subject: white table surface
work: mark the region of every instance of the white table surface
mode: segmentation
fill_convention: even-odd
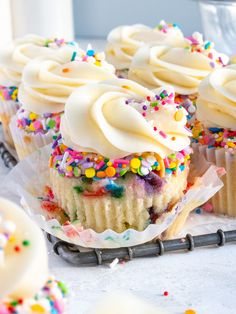
[[[69,305],[69,314],[87,314],[94,304],[107,294],[116,291],[130,292],[139,298],[150,302],[164,308],[169,314],[183,314],[186,309],[191,308],[195,310],[198,314],[236,314],[236,244],[230,244],[220,248],[210,248],[198,249],[190,253],[174,253],[166,254],[162,257],[144,258],[134,260],[123,265],[119,264],[113,269],[109,268],[107,265],[90,267],[75,267],[68,264],[52,252],[50,245],[48,243],[49,263],[51,273],[67,284],[70,290]],[[0,180],[3,180],[8,171],[0,159]],[[104,41],[96,41],[94,47],[102,47]],[[82,42],[82,47],[85,47],[89,40]],[[167,297],[163,296],[164,291],[170,292]]]

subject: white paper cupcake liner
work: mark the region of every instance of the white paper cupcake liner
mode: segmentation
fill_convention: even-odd
[[[222,167],[226,170],[226,175],[221,178],[225,186],[216,194],[215,194],[211,200],[213,206],[214,212],[220,214],[224,214],[232,217],[236,217],[236,183],[235,179],[236,169],[236,155],[231,153],[227,151],[223,148],[219,149],[212,148],[208,148],[208,146],[199,144],[193,144],[194,154],[197,155],[201,154],[207,161],[213,163],[218,167]]]
[[[9,124],[10,124],[11,119],[16,113],[19,108],[19,102],[12,100],[1,100],[0,107],[0,120],[2,124],[4,137],[5,141],[11,146],[12,146],[13,148],[14,144],[10,130]]]
[[[10,129],[16,151],[19,159],[22,160],[36,151],[41,148],[53,142],[53,137],[54,133],[51,129],[45,134],[39,134],[41,133],[36,134],[32,133],[26,133],[23,129],[19,129],[17,126],[17,118],[15,115],[11,120],[10,125]]]
[[[49,176],[48,161],[51,150],[50,145],[48,145],[19,163],[10,173],[2,189],[2,194],[5,189],[4,196],[11,195],[15,192],[21,199],[22,204],[28,214],[43,230],[60,239],[70,243],[89,248],[113,248],[133,246],[150,241],[159,236],[170,227],[182,211],[190,211],[204,203],[210,198],[222,187],[222,183],[217,174],[217,170],[214,166],[210,166],[201,177],[197,178],[193,186],[188,191],[177,205],[171,211],[164,214],[158,220],[158,224],[150,224],[145,230],[140,232],[133,229],[128,229],[120,234],[109,229],[101,233],[97,233],[91,229],[79,230],[72,224],[62,226],[57,219],[48,219],[47,213],[41,209],[41,202],[38,197],[42,196],[45,185],[49,185]]]

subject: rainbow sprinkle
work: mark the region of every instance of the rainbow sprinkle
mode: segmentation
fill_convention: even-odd
[[[223,60],[224,58],[222,54],[220,54],[213,49],[215,44],[209,41],[203,41],[203,38],[201,33],[195,32],[192,36],[186,37],[184,38],[187,40],[187,44],[185,48],[185,49],[189,50],[193,53],[199,53],[203,54],[209,58],[210,59],[209,63],[212,68],[216,68],[216,65],[225,66],[228,62],[228,57],[227,60]]]
[[[43,288],[36,294],[34,298],[22,299],[24,298],[16,299],[7,299],[0,302],[0,314],[10,314],[31,313],[44,313],[59,314],[63,314],[65,311],[66,297],[68,293],[68,290],[64,283],[56,280],[52,277],[50,277]]]
[[[45,134],[52,129],[55,134],[58,134],[60,125],[61,113],[48,113],[41,115],[40,115],[26,110],[22,108],[18,110],[17,115],[17,126],[19,129],[23,129],[25,132],[30,133],[39,134],[37,133]]]
[[[0,99],[7,100],[13,100],[17,102],[18,102],[18,87],[14,86],[10,86],[8,87],[0,85]]]
[[[163,160],[157,154],[148,152],[130,155],[126,157],[118,159],[110,159],[94,153],[77,152],[63,144],[61,136],[60,136],[53,142],[53,151],[50,158],[50,167],[56,169],[61,176],[70,177],[80,177],[80,176],[97,181],[107,178],[114,180],[123,176],[129,172],[134,173],[142,177],[147,175],[152,171],[156,173],[161,177],[172,175],[172,174],[177,175],[185,169],[187,163],[190,158],[191,149],[188,147],[180,152],[171,154]]]
[[[193,134],[193,139],[191,140],[195,143],[200,143],[200,144],[208,146],[208,148],[216,148],[218,149],[222,148],[226,149],[229,153],[235,154],[236,148],[236,131],[226,129],[217,127],[212,127],[204,129],[203,125],[198,121],[196,120],[192,130]]]
[[[4,250],[8,244],[11,240],[16,228],[16,226],[13,221],[7,220],[3,220],[1,214],[0,216],[0,267],[4,262]]]
[[[68,45],[74,46],[76,47],[78,46],[76,42],[74,41],[66,41],[63,39],[59,39],[56,38],[52,39],[46,39],[44,45],[46,47],[53,47],[51,48],[56,47],[54,48],[59,47],[57,48],[62,47]]]
[[[174,29],[179,29],[179,26],[175,23],[166,23],[166,22],[162,20],[156,27],[158,30],[164,33],[168,33],[171,29],[176,28]]]
[[[74,51],[72,54],[71,61],[84,62],[85,62],[101,67],[105,61],[105,54],[103,53],[96,53],[89,44],[85,54],[81,54],[80,52]]]

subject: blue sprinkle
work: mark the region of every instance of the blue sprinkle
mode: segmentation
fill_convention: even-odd
[[[76,57],[77,53],[78,52],[74,51],[71,58],[71,61],[74,61]]]
[[[214,133],[222,132],[224,130],[222,128],[212,127],[208,129],[210,130],[208,131],[210,131]]]
[[[166,168],[165,171],[167,174],[171,174],[172,172],[172,170],[168,168]]]
[[[182,172],[185,168],[185,166],[184,165],[180,165],[179,168]]]
[[[87,56],[94,56],[95,55],[95,51],[93,50],[89,50],[86,52]]]
[[[201,208],[196,208],[195,211],[196,214],[201,214],[202,212]]]

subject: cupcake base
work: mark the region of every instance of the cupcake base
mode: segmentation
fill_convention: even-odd
[[[226,174],[221,179],[224,185],[222,189],[212,197],[211,201],[213,206],[213,211],[218,214],[222,214],[227,215],[231,217],[236,217],[236,206],[235,208],[236,200],[236,183],[235,179],[236,167],[236,155],[230,152],[223,148],[208,148],[208,146],[199,144],[193,144],[193,149],[195,154],[202,154],[208,162],[214,163],[217,167],[221,167],[226,170]]]
[[[0,120],[2,124],[3,129],[3,133],[5,141],[12,147],[14,147],[14,142],[11,134],[9,125],[10,123],[11,118],[14,116],[19,108],[19,104],[17,101],[11,100],[1,100],[0,109]]]
[[[17,154],[20,160],[22,160],[39,149],[53,142],[54,131],[50,130],[45,134],[37,133],[39,134],[29,133],[26,132],[22,129],[18,129],[17,124],[16,117],[13,117],[10,123],[10,129],[11,133],[14,143]]]
[[[165,212],[171,210],[174,205],[180,200],[186,187],[188,171],[187,167],[182,173],[177,176],[172,175],[166,178],[161,178],[154,174],[145,178],[132,174],[127,174],[125,178],[119,178],[114,181],[104,179],[93,183],[83,182],[82,177],[78,178],[68,178],[59,175],[58,171],[54,169],[50,169],[50,180],[55,199],[59,206],[64,210],[70,221],[78,220],[84,228],[91,228],[97,232],[102,232],[107,229],[111,229],[119,233],[130,228],[140,231],[144,230],[150,223],[156,223],[161,215]]]

